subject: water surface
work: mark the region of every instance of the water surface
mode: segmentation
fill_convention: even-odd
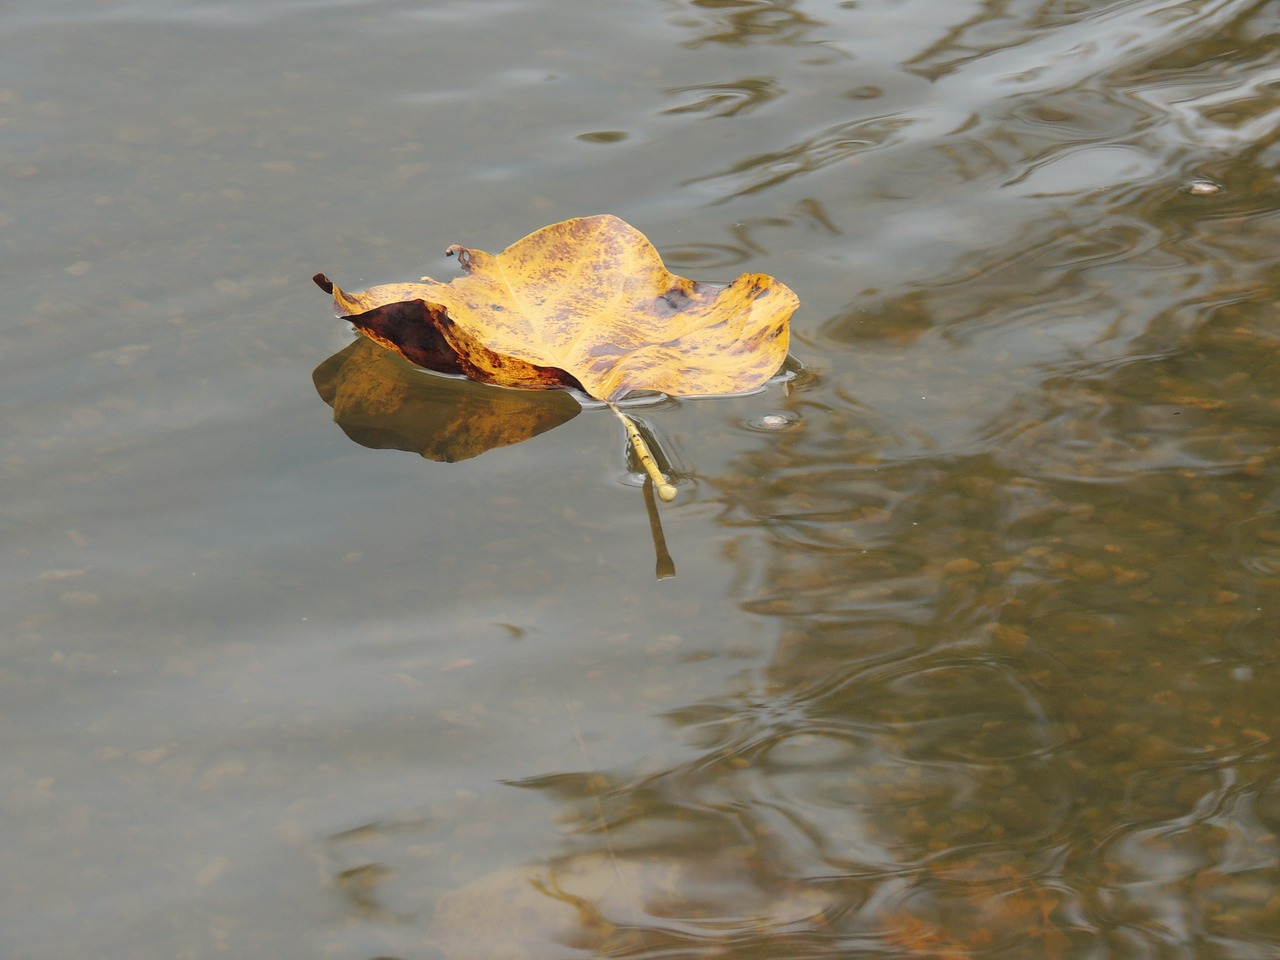
[[[733,957],[1270,958],[1280,949],[1280,716],[1274,680],[1280,619],[1277,366],[1280,227],[1280,9],[1275,2],[812,2],[697,0],[394,2],[25,0],[0,12],[0,216],[9,317],[0,329],[4,488],[3,813],[8,839],[0,924],[5,956],[408,958]],[[454,272],[447,244],[497,250],[547,222],[608,211],[648,233],[673,268],[707,281],[759,269],[797,290],[793,375],[750,397],[665,403],[642,410],[681,483],[661,517],[678,576],[659,582],[644,502],[613,417],[590,409],[534,439],[453,464],[350,440],[311,379],[352,337],[308,279],[319,270],[350,287]]]

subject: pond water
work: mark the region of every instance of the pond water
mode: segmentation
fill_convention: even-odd
[[[3,567],[0,950],[8,958],[828,958],[1273,958],[1280,949],[1280,394],[1280,5],[1274,0],[607,0],[10,0],[0,12],[0,219],[10,313],[0,328]],[[789,374],[751,397],[668,401],[640,410],[680,486],[658,511],[676,576],[658,580],[649,512],[614,417],[591,408],[537,438],[452,464],[425,459],[389,427],[337,425],[322,385],[353,336],[309,278],[322,270],[347,287],[457,273],[449,243],[496,251],[544,224],[595,212],[619,215],[650,236],[673,270],[707,281],[766,271],[798,292]],[[429,376],[391,365],[410,394]]]

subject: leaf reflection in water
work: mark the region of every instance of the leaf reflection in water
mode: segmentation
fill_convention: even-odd
[[[583,408],[571,395],[558,391],[512,391],[424,372],[363,337],[325,361],[312,374],[318,394],[333,408],[335,421],[349,437],[365,447],[404,449],[435,461],[454,462],[473,458],[487,451],[526,440],[573,419]]]

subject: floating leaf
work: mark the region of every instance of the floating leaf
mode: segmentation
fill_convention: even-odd
[[[332,289],[338,316],[352,319],[392,303],[420,302],[410,321],[374,328],[358,325],[362,332],[419,364],[440,370],[435,361],[441,341],[448,345],[462,370],[475,380],[507,386],[539,388],[577,386],[596,399],[613,402],[633,391],[654,391],[674,396],[730,394],[756,390],[778,371],[787,356],[790,317],[799,301],[789,288],[764,274],[744,274],[730,284],[700,283],[670,274],[650,241],[639,231],[612,215],[568,220],[540,229],[495,255],[458,246],[451,247],[467,275],[444,284],[433,280],[385,285],[352,295],[317,278]]]
[[[671,274],[646,236],[617,217],[602,215],[569,220],[540,229],[495,255],[455,245],[447,251],[457,257],[466,275],[445,284],[431,279],[373,287],[361,293],[345,292],[319,273],[314,281],[333,296],[336,312],[372,340],[425,368],[464,375],[481,383],[529,389],[574,388],[608,404],[621,419],[638,458],[662,500],[671,500],[677,491],[664,477],[636,426],[615,406],[617,401],[636,390],[684,397],[744,393],[760,388],[781,368],[787,356],[790,317],[799,303],[794,292],[764,274],[743,274],[730,284],[700,283]]]

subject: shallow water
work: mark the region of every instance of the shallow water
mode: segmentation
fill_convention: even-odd
[[[0,219],[10,313],[0,332],[5,541],[0,672],[6,848],[0,928],[4,956],[410,958],[733,957],[1266,958],[1280,950],[1280,709],[1274,678],[1280,629],[1279,401],[1280,7],[1275,2],[839,3],[727,0],[388,2],[19,0],[0,11]],[[662,403],[639,411],[679,476],[680,497],[659,511],[677,577],[657,581],[649,520],[615,419],[591,409],[528,441],[453,464],[424,460],[375,428],[350,440],[312,379],[352,338],[308,278],[323,270],[348,287],[455,272],[448,243],[497,250],[543,224],[600,211],[619,215],[649,234],[673,269],[711,281],[758,269],[796,289],[792,374],[752,397]]]

